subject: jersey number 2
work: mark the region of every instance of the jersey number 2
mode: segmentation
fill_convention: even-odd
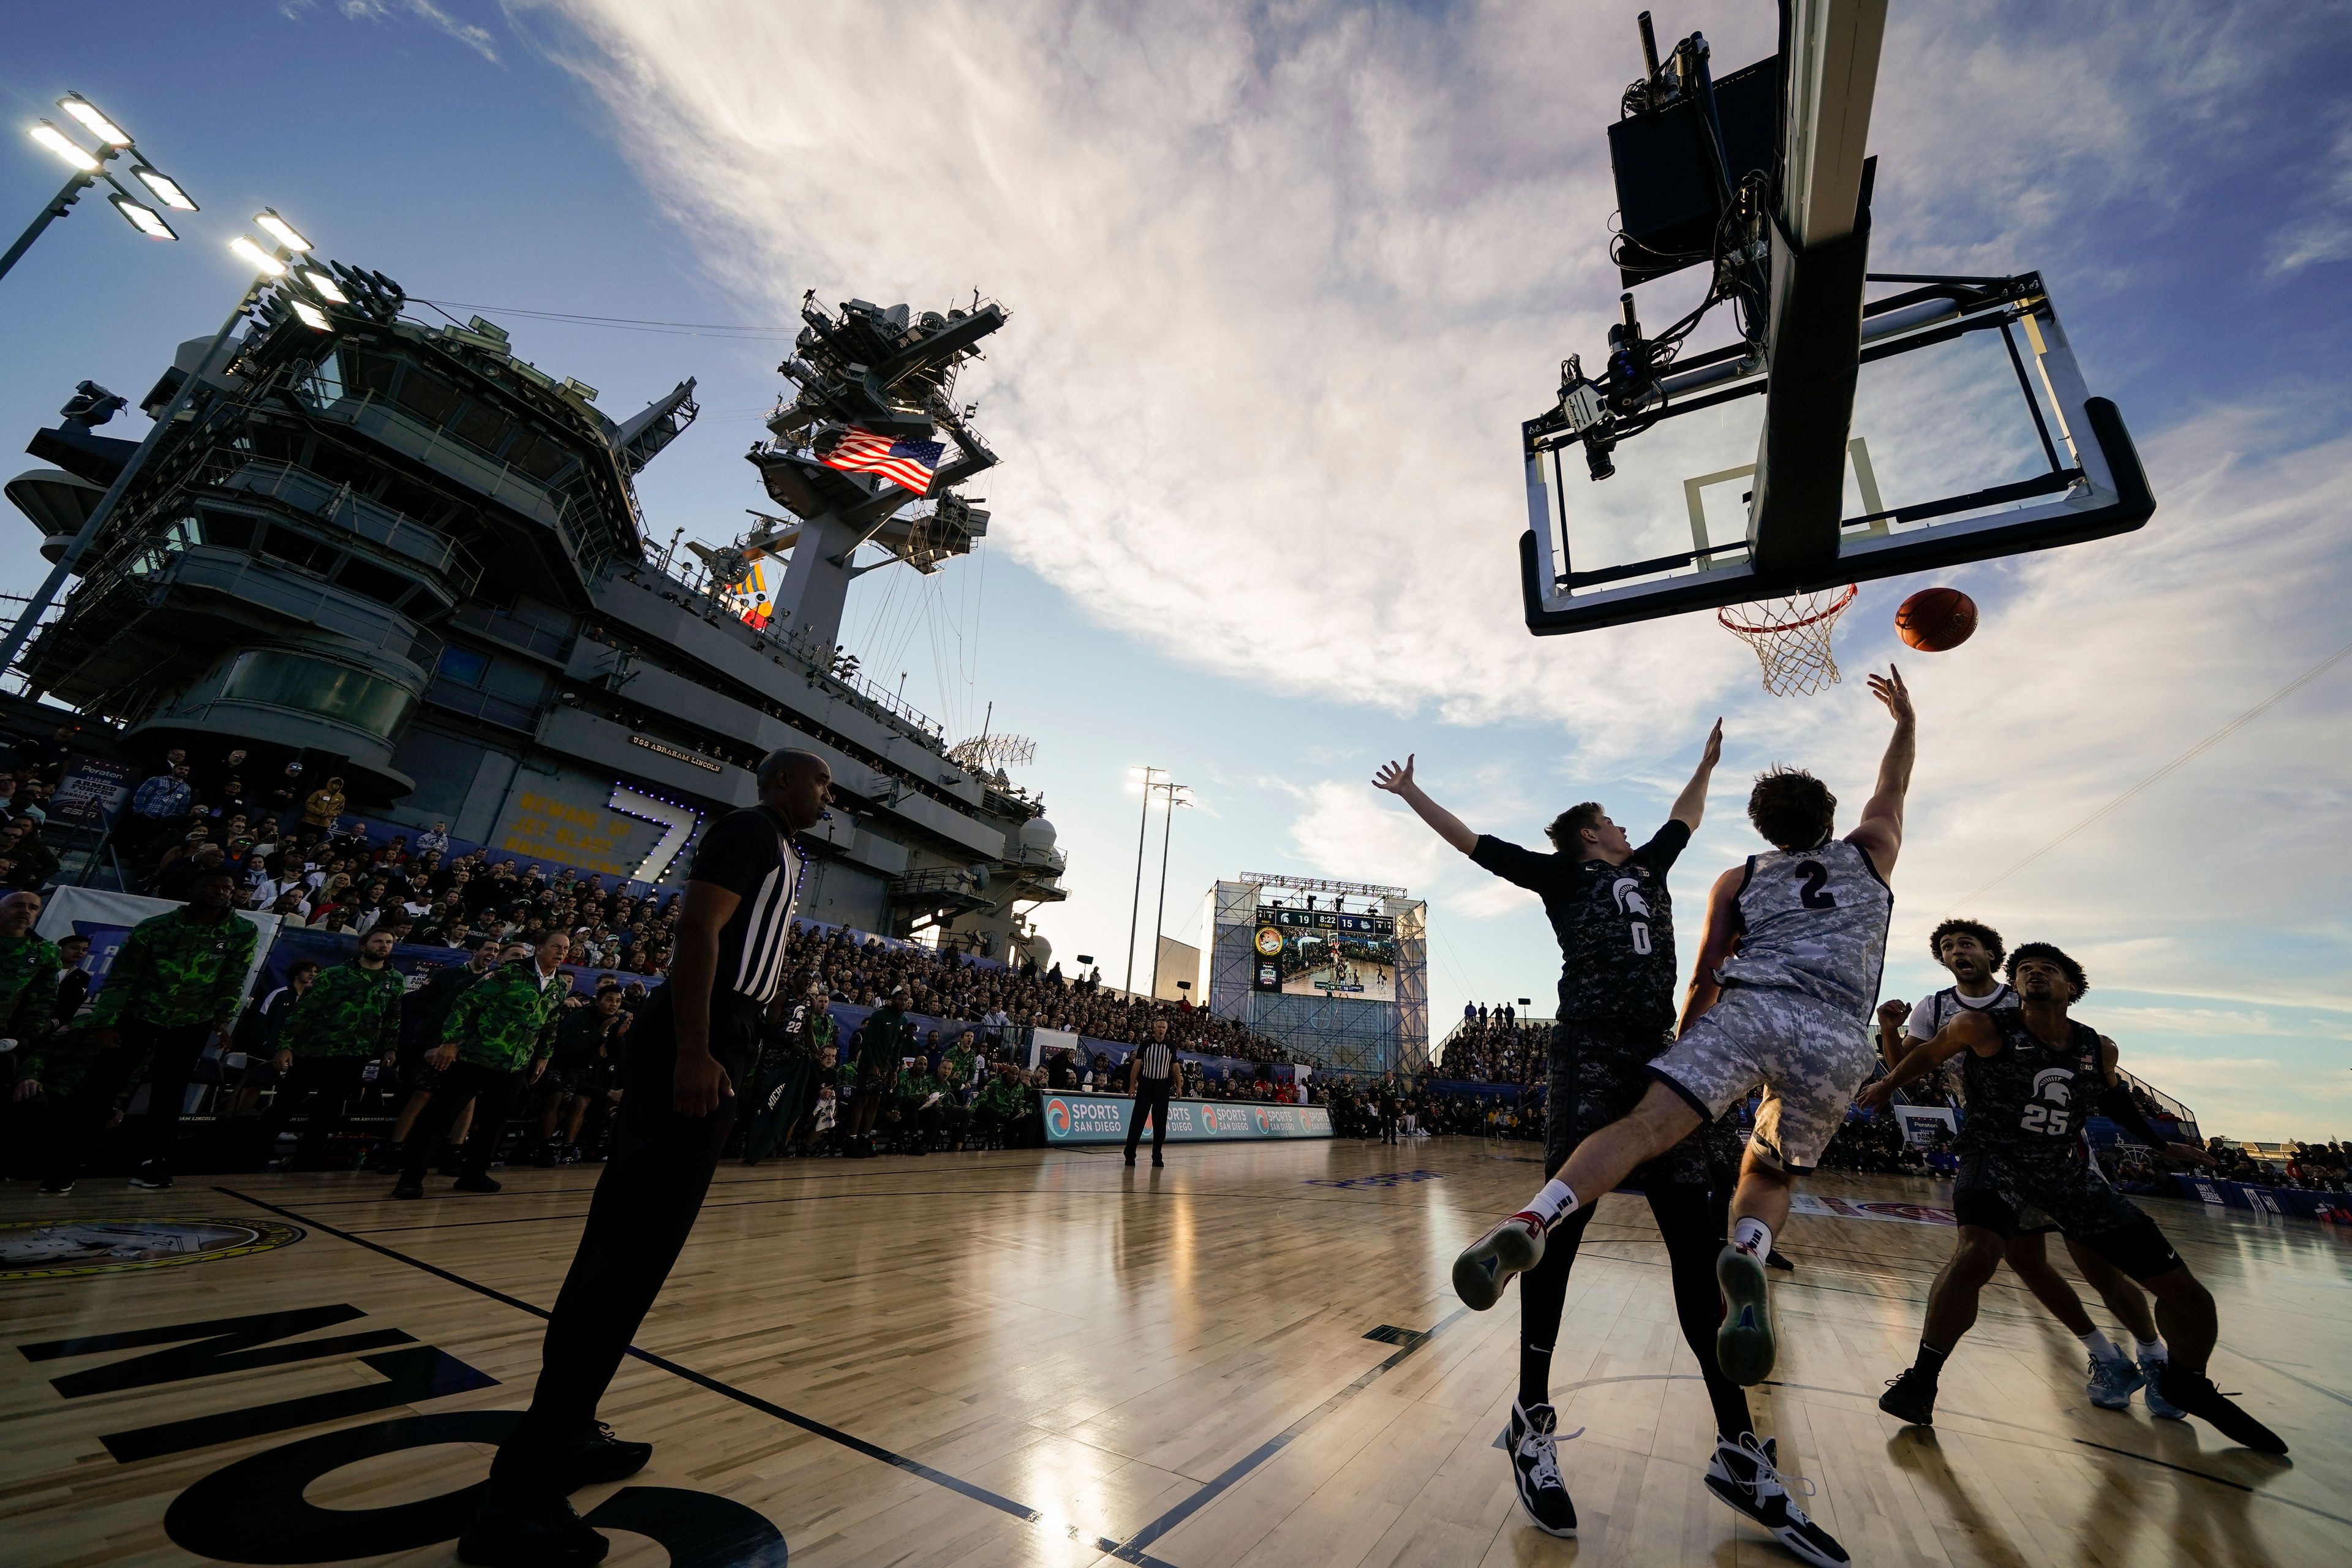
[[[1801,901],[1806,909],[1823,910],[1836,908],[1835,898],[1824,889],[1829,874],[1825,867],[1814,860],[1807,860],[1798,864],[1793,869],[1802,884]]]

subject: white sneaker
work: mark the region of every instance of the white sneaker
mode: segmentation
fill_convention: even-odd
[[[1548,1233],[1543,1222],[1532,1213],[1523,1211],[1506,1218],[1459,1255],[1452,1269],[1452,1281],[1460,1299],[1473,1310],[1485,1311],[1496,1304],[1512,1277],[1533,1268],[1541,1260]]]
[[[1810,1497],[1816,1490],[1809,1479],[1783,1477],[1777,1469],[1775,1440],[1748,1434],[1736,1444],[1721,1438],[1705,1478],[1706,1486],[1720,1500],[1771,1532],[1790,1553],[1817,1568],[1845,1568],[1851,1560],[1842,1546],[1802,1511],[1790,1493],[1792,1486]]]

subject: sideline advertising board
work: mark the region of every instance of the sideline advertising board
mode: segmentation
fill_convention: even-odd
[[[1167,1140],[1171,1142],[1255,1141],[1332,1138],[1333,1132],[1328,1106],[1181,1100],[1171,1102]],[[1124,1142],[1136,1101],[1125,1097],[1070,1092],[1039,1091],[1046,1141],[1049,1145]]]

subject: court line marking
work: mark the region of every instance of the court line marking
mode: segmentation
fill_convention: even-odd
[[[1203,1485],[1200,1489],[1120,1543],[1103,1543],[1109,1555],[1123,1562],[1148,1565],[1152,1560],[1141,1550],[1174,1530],[1373,1382],[1411,1356],[1467,1314],[1468,1307],[1459,1307],[1430,1330],[1365,1373]]]
[[[2163,1468],[2315,1514],[2340,1524],[2352,1525],[2352,1520],[2292,1499],[2264,1491],[2251,1485],[2148,1456],[2080,1438],[2072,1438],[2074,1443]]]
[[[1035,1525],[1043,1521],[1042,1511],[748,1393],[632,1343],[626,1354],[761,1413]],[[213,1190],[300,1223],[547,1321],[551,1313],[525,1300],[322,1222],[224,1186]]]

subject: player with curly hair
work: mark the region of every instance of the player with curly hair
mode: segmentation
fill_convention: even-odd
[[[1883,1110],[1895,1088],[1954,1057],[1962,1058],[1969,1111],[1958,1139],[1962,1160],[1956,1187],[1957,1245],[1932,1287],[1917,1359],[1890,1384],[1879,1407],[1909,1424],[1931,1425],[1940,1368],[1976,1318],[1979,1294],[2003,1258],[2006,1242],[2029,1228],[2035,1213],[2144,1286],[2156,1299],[2155,1318],[2172,1352],[2157,1369],[2160,1399],[2256,1451],[2284,1455],[2285,1443],[2216,1388],[2205,1372],[2219,1334],[2215,1304],[2147,1215],[2098,1175],[2082,1132],[2093,1109],[2104,1111],[2168,1158],[2210,1166],[2213,1158],[2193,1144],[2168,1142],[2147,1121],[2117,1076],[2116,1043],[2069,1015],[2088,990],[2080,963],[2054,945],[2032,942],[2008,955],[2007,973],[2021,1004],[2016,1009],[1964,1011],[1865,1092],[1860,1103]]]

